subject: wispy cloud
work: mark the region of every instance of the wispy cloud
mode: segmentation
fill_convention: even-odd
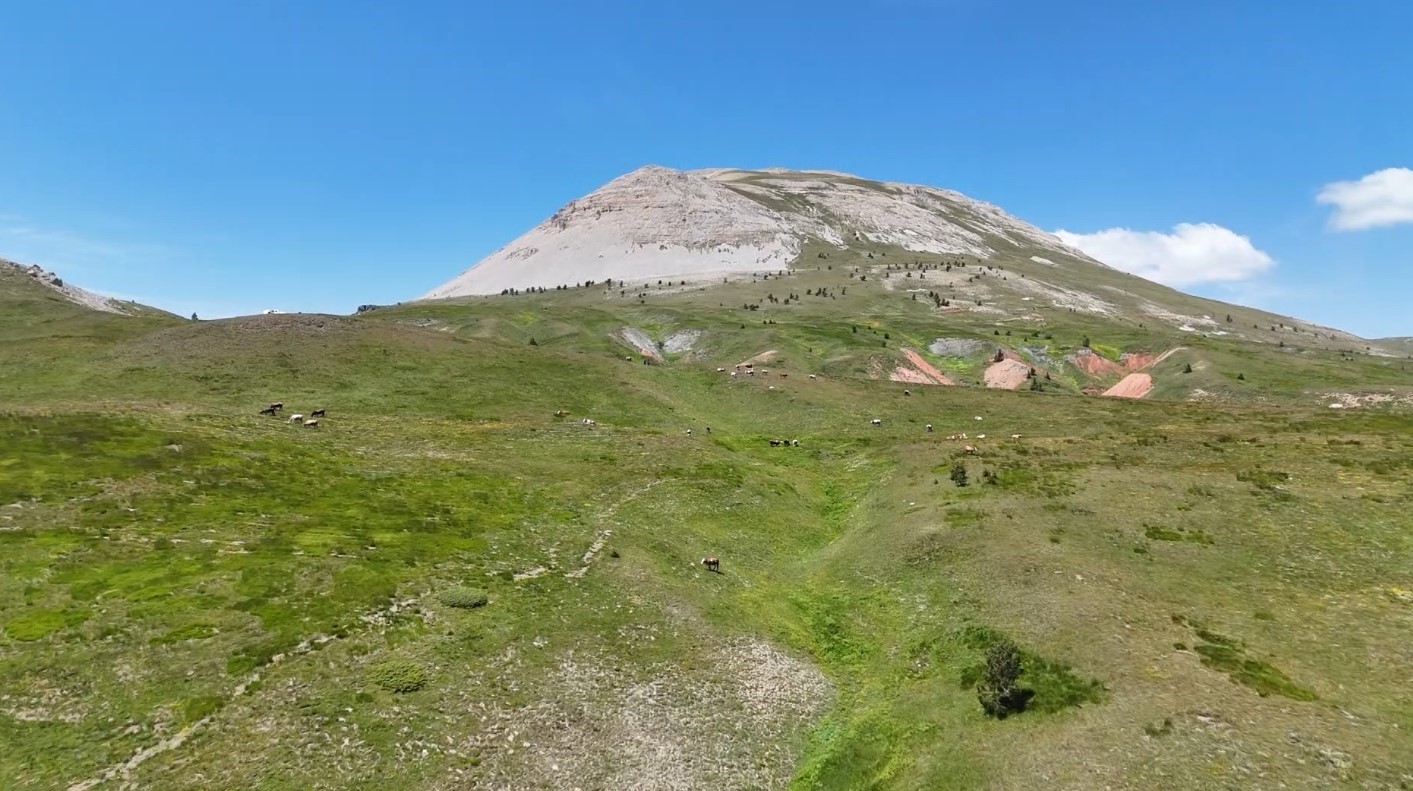
[[[1327,184],[1317,193],[1316,202],[1336,207],[1329,223],[1334,229],[1345,231],[1361,230],[1413,222],[1413,168],[1387,168],[1367,175],[1356,181],[1343,181]]]
[[[1157,282],[1180,287],[1208,283],[1229,283],[1250,280],[1274,268],[1277,264],[1272,257],[1254,246],[1248,238],[1219,225],[1208,223],[1175,225],[1171,233],[1114,228],[1091,233],[1077,233],[1061,230],[1054,232],[1063,242],[1110,266]]]
[[[173,251],[165,245],[112,240],[66,230],[62,230],[41,226],[16,215],[0,215],[0,256],[26,263],[33,263],[52,270],[79,270],[92,272],[119,266],[127,267],[170,255]]]

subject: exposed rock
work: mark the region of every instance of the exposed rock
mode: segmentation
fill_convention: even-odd
[[[620,177],[584,197],[571,201],[535,228],[422,298],[501,293],[504,289],[545,288],[590,281],[688,277],[698,279],[722,274],[784,270],[799,257],[804,244],[814,239],[844,249],[849,242],[866,242],[937,254],[990,258],[998,241],[1088,260],[1053,236],[1008,215],[995,206],[952,191],[913,185],[870,181],[845,174],[810,171],[676,170],[650,165]]]
[[[73,303],[99,311],[125,315],[129,312],[124,309],[122,303],[104,296],[67,284],[56,274],[37,265],[25,265],[4,259],[0,259],[0,267],[10,266],[41,284],[54,290]]]

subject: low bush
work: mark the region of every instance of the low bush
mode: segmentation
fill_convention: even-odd
[[[484,606],[488,603],[488,595],[486,591],[473,588],[457,587],[440,592],[437,599],[445,606],[464,609],[472,609]]]
[[[378,686],[388,691],[399,694],[413,692],[425,686],[427,680],[425,671],[417,664],[410,660],[387,660],[372,667],[370,671],[370,680]]]

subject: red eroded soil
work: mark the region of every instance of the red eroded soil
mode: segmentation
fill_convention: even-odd
[[[1128,375],[1117,384],[1103,393],[1104,396],[1126,398],[1141,398],[1147,395],[1151,390],[1153,385],[1151,375],[1144,373],[1133,373]]]
[[[1124,372],[1124,368],[1087,348],[1080,348],[1069,359],[1078,367],[1091,376],[1099,376],[1120,374]]]
[[[931,379],[937,384],[948,385],[956,384],[939,370],[920,355],[917,351],[904,348],[902,352],[912,365]]]
[[[984,375],[985,383],[988,388],[993,388],[1015,390],[1026,383],[1031,366],[1022,361],[1010,357],[999,362],[994,363],[987,367]]]
[[[896,382],[904,382],[925,385],[936,385],[937,383],[925,374],[912,368],[904,366],[897,366],[889,375],[889,380]]]
[[[1120,356],[1121,363],[1127,370],[1140,370],[1151,366],[1157,360],[1156,356],[1145,352],[1126,352]]]

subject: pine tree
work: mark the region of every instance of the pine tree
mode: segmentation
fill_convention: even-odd
[[[997,718],[1003,718],[1014,711],[1018,711],[1023,704],[1017,683],[1022,671],[1021,655],[1015,645],[1003,639],[992,644],[987,650],[982,679],[977,689],[979,701],[987,714]]]
[[[959,487],[966,487],[968,484],[966,467],[963,462],[959,461],[952,466],[949,477]]]

